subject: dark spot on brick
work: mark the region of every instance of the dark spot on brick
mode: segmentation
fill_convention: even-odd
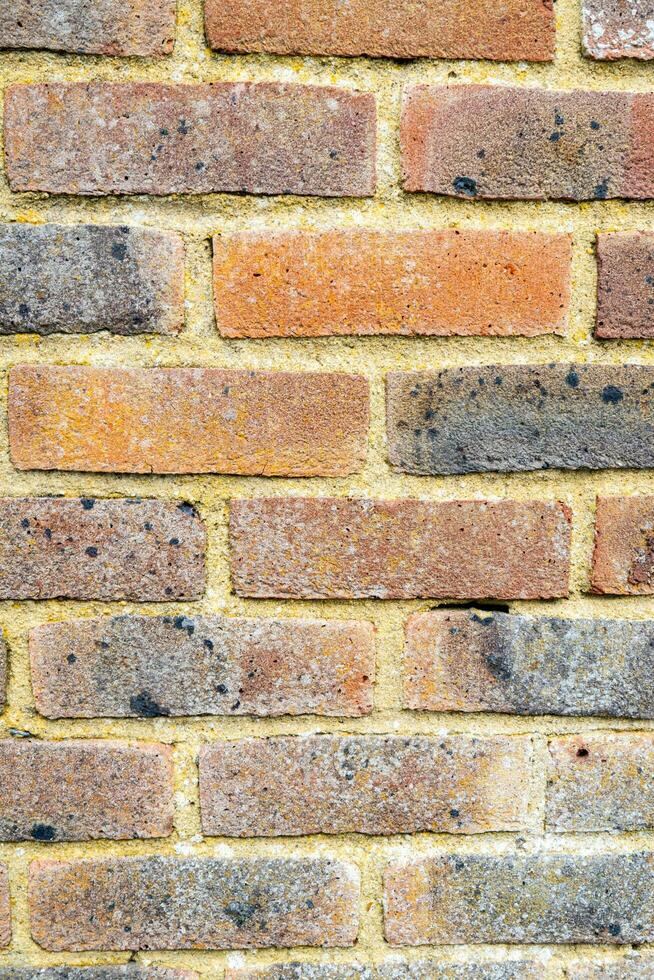
[[[477,182],[472,178],[465,176],[458,176],[453,182],[454,189],[460,193],[472,197],[476,196],[478,191]]]
[[[583,747],[578,749],[576,755],[581,758],[586,757],[589,755],[589,750]]]
[[[39,823],[35,823],[32,828],[30,834],[33,839],[39,841],[53,841],[56,837],[56,829],[50,825]]]
[[[613,385],[606,385],[602,391],[601,395],[602,401],[606,404],[616,404],[620,402],[624,399],[624,395],[621,389]]]
[[[179,547],[180,543],[179,539],[175,537],[170,539],[169,540],[168,544],[175,547]]]
[[[568,386],[572,388],[577,388],[579,384],[579,376],[575,370],[572,368],[566,376],[565,381]]]
[[[594,194],[595,198],[602,200],[606,199],[608,195],[608,189],[610,178],[607,177],[597,185],[594,190]]]
[[[226,685],[222,684],[218,684],[220,685],[217,685],[216,690],[219,694],[224,695],[228,694],[228,689]]]
[[[91,547],[86,548],[85,552],[87,556],[93,558],[97,557],[98,553],[98,549],[94,546],[89,546]]]
[[[68,663],[71,664],[75,663],[77,660],[77,658],[75,654],[71,653],[66,658]]]
[[[211,652],[214,650],[214,646],[213,641],[209,639],[205,639],[204,642],[204,647]]]
[[[620,925],[615,923],[611,923],[608,928],[610,934],[615,937],[619,936],[621,933],[621,929]]]
[[[594,120],[593,119],[590,123],[590,128],[595,131],[597,131],[601,128],[600,123]]]
[[[484,159],[486,154],[486,150],[482,149],[477,152],[477,157],[480,159]]]
[[[111,252],[113,257],[121,262],[124,261],[127,255],[127,245],[122,243],[115,243],[112,245]]]
[[[197,516],[197,512],[194,506],[187,502],[183,502],[178,505],[178,509],[183,513],[187,515],[195,517]]]
[[[183,135],[187,135],[190,130],[190,126],[188,126],[185,119],[180,119],[178,127],[178,133]]]
[[[82,498],[81,503],[84,510],[92,510],[95,504],[95,500],[90,498]]]
[[[30,307],[26,304],[23,303],[19,305],[19,314],[24,320],[30,316]]]
[[[243,927],[256,913],[257,907],[249,903],[234,901],[225,907],[225,915],[239,928]]]
[[[139,694],[130,698],[130,709],[141,717],[150,717],[167,716],[170,714],[169,710],[159,705],[151,696],[148,691],[141,691]]]
[[[452,808],[450,811],[450,815],[452,818],[456,818],[460,816],[460,812],[457,808]]]
[[[29,528],[30,524],[30,523],[29,519],[25,518],[24,517],[21,521],[21,526],[24,530],[25,529]]]
[[[561,137],[562,134],[558,131],[553,131],[549,137],[549,141],[554,143],[559,141]]]

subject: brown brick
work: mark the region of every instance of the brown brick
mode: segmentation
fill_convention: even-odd
[[[542,980],[542,964],[528,961],[478,962],[440,962],[426,960],[406,961],[393,959],[374,967],[344,964],[332,965],[294,962],[263,967],[228,968],[224,980]]]
[[[654,130],[654,100],[651,95],[633,95],[629,93],[585,91],[557,92],[539,89],[476,85],[461,85],[450,87],[413,86],[405,95],[401,135],[405,190],[423,191],[468,198],[592,200],[617,197],[646,198],[654,196],[654,149],[650,143]]]
[[[520,830],[526,826],[531,765],[531,744],[528,738],[473,738],[458,736],[447,738],[384,736],[335,737],[320,736],[219,741],[200,749],[200,790],[203,830],[208,835],[246,837],[315,834],[404,834],[425,831],[456,833]]]
[[[362,334],[533,336],[549,332],[565,333],[569,308],[571,241],[569,235],[465,230],[389,232],[347,230],[318,233],[277,232],[240,234],[214,237],[214,277],[216,316],[220,333],[230,337],[309,336]]]
[[[371,94],[358,94],[341,88],[245,82],[200,85],[98,82],[94,83],[50,83],[14,86],[7,91],[5,109],[6,161],[11,190],[82,194],[156,194],[230,192],[335,196],[365,196],[375,193],[375,97]]]
[[[555,26],[551,0],[510,0],[500,6],[477,0],[442,0],[438,3],[416,5],[409,0],[401,0],[391,5],[381,0],[351,0],[346,5],[334,0],[287,0],[282,4],[271,4],[266,0],[207,0],[205,8],[207,38],[212,48],[229,52],[267,52],[279,54],[364,55],[398,58],[482,58],[511,61],[516,60],[549,61],[554,57]]]
[[[410,617],[407,624],[404,707],[419,711],[494,712],[522,715],[614,716],[632,718],[654,718],[654,622],[598,619],[564,619],[541,616],[534,617],[468,610],[438,610]]]
[[[31,631],[29,641],[33,688],[37,709],[47,717],[145,717],[199,715],[256,715],[265,716],[311,714],[353,717],[372,711],[372,688],[375,670],[374,630],[370,623],[351,621],[245,619],[216,617],[156,617],[120,616],[45,624]]]
[[[134,858],[61,862],[36,860],[30,867],[29,902],[32,937],[40,946],[51,951],[179,949],[214,949],[309,946],[350,946],[355,942],[358,929],[359,873],[353,865],[327,859],[274,859],[228,860],[193,858]]]
[[[552,598],[568,595],[570,511],[561,503],[461,501],[438,503],[416,500],[374,501],[363,499],[309,498],[285,499],[232,500],[230,526],[232,581],[238,595],[262,598],[408,598],[423,597],[482,598]]]
[[[99,741],[75,741],[49,742],[11,739],[0,741],[0,781],[4,789],[0,799],[0,841],[36,840],[41,841],[147,838],[168,836],[173,829],[172,769],[172,750],[165,745],[142,743],[134,747],[117,742]]]
[[[0,598],[13,600],[57,598],[156,601],[199,598],[204,590],[204,557],[206,538],[203,524],[191,505],[174,501],[115,499],[98,500],[45,498],[0,498]]]
[[[10,371],[8,415],[11,459],[18,469],[153,473],[223,473],[272,476],[342,476],[362,468],[366,453],[369,415],[368,382],[360,376],[344,374],[235,371],[204,369],[132,369],[22,365]]]
[[[654,465],[654,367],[631,365],[550,364],[546,365],[498,365],[425,372],[391,372],[387,377],[387,429],[389,462],[402,472],[438,475],[477,472],[514,472],[554,468],[567,469],[650,468]]]
[[[646,60],[654,58],[654,41],[653,12],[650,0],[583,0],[582,6],[583,18],[583,52],[589,57],[600,60],[613,60],[626,57]]]
[[[549,747],[551,757],[547,798],[547,825],[549,830],[577,832],[612,830],[634,831],[654,828],[654,789],[652,783],[654,768],[654,734],[605,734],[563,737],[551,740]]]
[[[53,967],[10,967],[0,968],[0,980],[197,980],[197,974],[187,970],[135,964],[120,966],[102,966],[80,967],[65,966]]]
[[[627,595],[654,594],[654,497],[638,496],[634,497],[601,497],[597,499],[594,549],[591,578],[591,591],[600,594]]]
[[[603,962],[579,962],[570,964],[567,968],[567,980],[650,980],[654,974],[654,957],[630,956]]]
[[[92,4],[85,0],[11,0],[0,8],[0,48],[29,48],[95,54],[155,57],[170,54],[174,45],[176,21],[176,0],[93,0]]]
[[[11,908],[8,871],[6,865],[0,863],[0,947],[6,947],[10,944],[12,935],[11,918]]]
[[[623,944],[649,942],[654,934],[654,854],[645,852],[629,854],[559,855],[437,855],[406,864],[391,864],[385,875],[385,935],[392,945],[491,943],[554,943]]]
[[[597,237],[598,280],[598,300],[596,336],[603,339],[622,338],[654,338],[654,233],[629,232],[627,233],[601,234]]]
[[[52,225],[32,226],[17,223],[0,225],[0,334],[26,333],[90,333],[104,330],[127,335],[146,333],[175,334],[182,328],[184,321],[184,248],[181,236],[138,228],[77,225],[72,227]]]

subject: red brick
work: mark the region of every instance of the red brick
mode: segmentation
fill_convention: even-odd
[[[351,0],[347,4],[334,0],[288,0],[277,5],[264,0],[208,0],[205,7],[207,39],[214,49],[231,52],[269,52],[278,54],[365,55],[399,58],[484,58],[509,61],[516,60],[548,61],[554,57],[555,25],[551,0],[509,0],[500,5],[477,0],[442,0],[438,3],[416,4],[409,0],[399,0],[391,5],[385,0]]]
[[[36,861],[30,865],[29,900],[31,934],[38,944],[49,951],[196,949],[229,949],[298,946],[353,946],[358,930],[359,874],[353,865],[327,859],[273,859],[227,860],[194,858],[138,857],[133,858],[60,862]]]
[[[626,57],[647,60],[654,58],[654,47],[653,10],[649,0],[583,0],[582,6],[583,18],[583,47],[585,55],[600,60],[613,60]]]
[[[365,196],[375,193],[375,97],[339,88],[246,82],[197,85],[95,82],[18,85],[7,90],[5,105],[6,168],[12,190],[93,195],[104,194],[244,193],[338,196]]]
[[[0,598],[13,600],[59,598],[156,601],[199,598],[205,589],[204,558],[206,543],[205,528],[191,505],[174,501],[115,499],[97,499],[43,498],[0,498]]]
[[[12,463],[19,469],[154,473],[225,473],[272,476],[342,476],[360,469],[365,459],[369,417],[368,382],[360,376],[343,374],[233,371],[205,369],[130,369],[23,365],[11,370],[9,388],[9,434]]]
[[[523,830],[527,820],[531,758],[531,740],[519,737],[471,738],[463,736],[445,738],[382,736],[335,737],[321,736],[220,741],[200,749],[200,793],[204,834],[241,837],[317,834],[406,834],[426,831],[445,833],[473,833]]]
[[[650,852],[629,853],[558,854],[439,854],[389,866],[385,875],[385,936],[392,945],[511,943],[622,944],[649,942],[654,934],[654,855]]]
[[[654,497],[637,496],[633,497],[601,497],[597,499],[595,530],[595,540],[591,578],[591,591],[598,594],[621,595],[654,594]]]
[[[603,339],[624,338],[654,338],[654,233],[630,232],[597,235],[598,282],[598,300],[596,336]]]
[[[458,85],[451,88],[420,86],[407,90],[403,109],[401,138],[405,189],[469,198],[590,200],[620,197],[640,199],[654,196],[654,97],[629,93],[585,91],[557,92],[542,89],[476,85]]]
[[[92,4],[85,0],[11,0],[0,8],[0,48],[30,48],[93,54],[155,57],[169,54],[173,51],[176,23],[176,0],[93,0]]]
[[[45,624],[31,631],[29,641],[33,691],[38,712],[50,718],[77,717],[150,717],[216,714],[267,716],[309,714],[353,717],[370,713],[375,669],[374,629],[370,623],[353,621],[285,620],[173,616],[120,616]]]
[[[550,759],[546,811],[547,829],[558,832],[595,832],[611,830],[628,831],[648,830],[654,828],[654,788],[652,780],[654,769],[654,734],[617,734],[602,733],[554,738],[549,745]]]
[[[264,498],[232,501],[230,527],[232,582],[237,595],[261,598],[413,598],[420,597],[483,598],[552,598],[568,595],[570,512],[562,503],[461,501],[438,503],[416,500],[376,501],[363,499],[309,498],[287,499]]]
[[[278,232],[250,233],[214,237],[214,278],[216,317],[221,334],[231,337],[246,337],[392,334],[413,335],[533,335],[565,332],[569,308],[571,244],[570,236],[534,233],[455,230],[437,231],[385,232],[348,230],[317,233]]]
[[[12,935],[11,920],[11,908],[8,872],[6,865],[0,863],[0,947],[6,947],[10,944]]]
[[[146,838],[169,836],[173,825],[172,776],[172,750],[164,745],[143,743],[133,747],[118,742],[98,741],[73,741],[51,742],[12,739],[0,741],[0,780],[3,790],[0,800],[0,840],[9,841],[31,840],[46,841]]]

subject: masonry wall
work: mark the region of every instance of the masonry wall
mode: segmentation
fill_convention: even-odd
[[[654,400],[654,92],[648,3],[511,0],[503,4],[229,0],[131,1],[15,0],[0,11],[0,74],[4,103],[4,163],[0,177],[0,620],[6,693],[0,747],[0,976],[106,980],[120,976],[399,980],[629,980],[654,976]]]

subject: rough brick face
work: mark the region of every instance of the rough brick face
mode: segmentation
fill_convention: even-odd
[[[17,224],[0,225],[0,334],[27,333],[92,333],[103,330],[126,335],[146,333],[176,334],[184,322],[184,249],[182,239],[174,234],[137,228],[79,225],[72,228],[54,225],[32,226]]]
[[[211,85],[119,84],[99,82],[91,84],[46,84],[14,86],[6,92],[5,127],[7,170],[12,191],[31,190],[79,194],[154,194],[232,192],[337,196],[364,196],[375,192],[375,97],[371,94],[357,94],[340,88],[262,83],[216,83]]]
[[[8,674],[8,653],[7,646],[1,629],[0,632],[0,712],[4,711],[6,704],[6,693]]]
[[[348,374],[229,371],[206,369],[128,369],[23,365],[11,371],[9,390],[9,432],[12,461],[18,469],[159,473],[196,473],[209,472],[275,476],[342,476],[360,469],[365,459],[369,416],[367,380]]]
[[[654,126],[654,100],[651,96],[617,92],[555,92],[530,88],[509,88],[502,86],[460,85],[446,88],[422,86],[411,88],[405,93],[401,138],[405,189],[467,198],[592,200],[618,197],[643,198],[654,197],[654,151],[650,145]]]
[[[598,298],[596,336],[603,339],[642,338],[654,338],[654,234],[639,232],[628,233],[598,234],[597,243],[598,277]]]
[[[222,335],[230,337],[294,337],[355,334],[532,336],[552,332],[565,332],[569,305],[571,247],[568,235],[457,230],[430,232],[333,231],[322,233],[244,233],[213,238],[216,320]]]
[[[654,497],[639,496],[635,497],[601,497],[597,499],[594,548],[591,577],[591,591],[598,594],[631,595],[654,593]]]
[[[576,832],[611,830],[630,831],[648,829],[654,827],[654,792],[651,775],[654,768],[654,736],[646,734],[603,734],[597,735],[582,735],[553,739],[549,746],[551,760],[547,796],[547,825],[550,830]]]
[[[10,0],[0,11],[0,48],[30,48],[94,54],[156,57],[172,53],[175,35],[176,0],[64,0]]]
[[[205,530],[193,506],[183,502],[150,500],[110,500],[47,498],[0,498],[0,598],[13,600],[63,597],[81,599],[132,599],[144,601],[164,601],[198,598],[204,590]]]
[[[358,928],[359,875],[354,866],[327,859],[263,859],[247,860],[183,859],[153,857],[62,862],[37,860],[30,867],[29,907],[32,936],[39,945],[51,951],[179,949],[213,949],[309,946],[348,946],[354,944]]]
[[[654,36],[653,9],[650,0],[582,0],[583,26],[583,48],[586,55],[597,60],[613,60],[625,57],[646,60],[654,58]]]
[[[604,963],[593,962],[589,963],[573,963],[567,967],[567,980],[650,980],[654,971],[654,958],[630,956]]]
[[[553,58],[555,33],[553,7],[549,0],[509,0],[501,6],[487,4],[479,0],[444,0],[437,4],[415,4],[408,0],[391,3],[386,0],[356,0],[345,5],[335,0],[288,0],[284,4],[272,5],[265,0],[206,0],[206,36],[213,49],[231,52],[268,52],[280,54],[365,55],[399,58],[485,58],[497,60],[522,60],[547,61]]]
[[[459,833],[519,830],[527,825],[531,748],[529,739],[500,737],[471,739],[464,736],[440,739],[365,735],[357,737],[322,736],[221,741],[200,749],[200,792],[204,833],[220,836],[271,836],[327,833],[402,834],[424,831]]]
[[[4,789],[0,799],[0,841],[34,840],[41,841],[142,838],[162,837],[171,834],[173,822],[172,789],[172,751],[168,746],[143,744],[133,747],[116,742],[78,741],[48,742],[12,739],[0,741],[0,780]]]
[[[653,621],[589,620],[518,616],[495,612],[442,610],[411,616],[407,624],[404,707],[422,711],[491,712],[524,715],[608,716],[634,718],[654,718],[654,625]]]
[[[227,969],[224,980],[539,980],[542,976],[542,965],[528,961],[520,962],[515,961],[499,963],[488,962],[484,963],[463,962],[441,963],[426,960],[404,961],[394,959],[374,967],[350,965],[322,965],[296,962],[259,968]]]
[[[468,501],[440,503],[413,500],[383,501],[332,499],[264,499],[236,500],[231,503],[230,533],[233,589],[240,595],[262,598],[404,598],[427,597],[477,598],[541,598],[567,595],[568,588],[570,513],[561,503]]]
[[[29,642],[33,688],[37,709],[48,717],[146,717],[214,714],[275,716],[304,714],[358,716],[372,710],[372,687],[375,671],[374,628],[367,622],[251,619],[176,616],[154,617],[121,616],[113,618],[44,624],[31,632]]]
[[[0,863],[0,947],[4,947],[8,946],[11,940],[12,931],[11,922],[11,910],[8,873],[6,865]]]
[[[401,471],[418,474],[452,474],[494,471],[509,472],[556,468],[568,469],[649,468],[654,464],[654,368],[634,366],[594,366],[562,364],[541,366],[505,365],[413,373],[391,373],[387,379],[387,425],[390,462]]]
[[[67,966],[46,968],[26,967],[14,967],[0,968],[0,980],[196,980],[197,974],[187,970],[135,964],[130,964],[123,966],[73,967]]]
[[[385,934],[391,945],[486,943],[556,943],[622,944],[648,942],[654,934],[654,856],[648,852],[625,855],[560,856],[556,855],[534,856],[438,855],[407,864],[392,864],[385,873]]]

